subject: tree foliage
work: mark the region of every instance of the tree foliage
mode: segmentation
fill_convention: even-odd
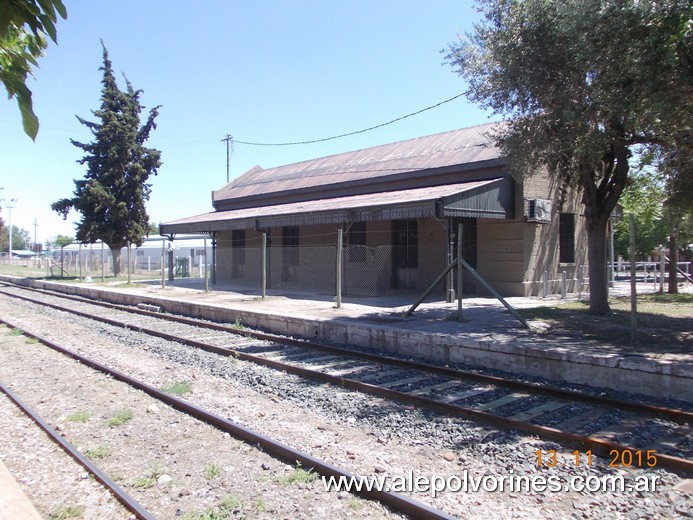
[[[87,154],[78,162],[87,166],[87,172],[84,179],[74,181],[76,187],[72,198],[64,198],[52,204],[52,208],[66,218],[72,208],[81,213],[81,219],[76,228],[76,239],[81,243],[93,243],[101,239],[112,251],[114,262],[114,274],[119,274],[120,250],[129,243],[142,244],[149,231],[149,219],[145,205],[150,196],[151,186],[147,181],[151,175],[156,175],[161,164],[159,151],[144,146],[152,130],[156,128],[155,119],[158,114],[158,106],[151,109],[146,122],[140,125],[140,112],[144,108],[139,102],[141,90],[135,90],[126,78],[126,90],[122,91],[118,88],[107,50],[103,47],[103,70],[101,108],[92,112],[99,122],[91,122],[78,117],[79,121],[90,129],[95,139],[89,143],[71,142]]]
[[[622,207],[624,215],[634,215],[635,227],[635,239],[637,260],[643,260],[664,245],[666,241],[667,228],[664,205],[666,198],[665,190],[662,177],[648,172],[641,171],[630,175],[629,185],[625,188],[619,203]],[[616,254],[628,259],[630,242],[629,218],[623,218],[615,226],[614,249]]]
[[[27,79],[47,45],[44,35],[48,35],[57,44],[57,35],[55,24],[59,16],[66,19],[67,13],[61,0],[1,0],[0,5],[0,80],[5,86],[9,98],[16,98],[21,114],[25,133],[33,139],[37,136],[39,122],[33,111],[32,94],[26,83]]]
[[[467,97],[509,119],[505,129],[496,136],[499,145],[517,172],[527,175],[546,167],[563,185],[581,188],[587,227],[591,314],[609,313],[604,265],[606,224],[627,182],[632,147],[642,144],[673,146],[690,127],[693,103],[691,46],[693,29],[690,22],[693,9],[688,0],[565,0],[479,0],[485,18],[473,31],[450,45],[447,60],[468,83]]]
[[[73,242],[73,238],[69,236],[58,234],[52,242],[54,246],[61,248],[63,248],[69,245]]]

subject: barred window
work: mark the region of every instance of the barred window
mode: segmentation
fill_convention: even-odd
[[[356,222],[351,225],[347,234],[348,254],[349,261],[352,263],[365,263],[366,259],[366,222]]]
[[[245,230],[241,229],[237,230],[232,230],[232,261],[234,265],[245,265],[246,261],[246,237]]]
[[[292,266],[299,265],[299,230],[298,226],[286,226],[282,228],[282,237],[283,265],[288,266]]]
[[[575,215],[570,213],[560,213],[559,218],[559,263],[575,263]]]

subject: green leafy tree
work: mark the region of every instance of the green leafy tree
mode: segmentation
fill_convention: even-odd
[[[74,240],[72,237],[64,235],[57,235],[55,239],[53,241],[53,245],[62,249],[67,246],[71,244]]]
[[[52,209],[66,218],[72,208],[81,213],[81,221],[77,224],[76,239],[81,243],[93,243],[100,239],[112,249],[114,276],[120,274],[120,250],[130,242],[140,246],[149,231],[149,219],[145,205],[150,196],[151,186],[147,181],[151,175],[155,175],[161,163],[159,150],[143,146],[155,126],[159,106],[152,108],[145,124],[140,126],[140,113],[143,108],[139,101],[141,90],[136,91],[126,78],[127,89],[122,92],[118,87],[105,46],[103,52],[101,108],[93,113],[100,122],[91,122],[78,117],[79,121],[90,129],[94,136],[94,142],[82,143],[72,140],[72,144],[85,151],[86,155],[77,162],[88,165],[85,179],[75,180],[74,197],[62,199],[52,204]]]
[[[26,85],[27,78],[32,72],[32,67],[37,66],[37,60],[48,45],[43,35],[47,34],[57,44],[57,35],[55,24],[59,16],[66,19],[67,13],[61,0],[1,0],[0,5],[0,80],[5,86],[9,98],[16,98],[21,114],[25,133],[35,140],[39,125],[37,116],[33,113],[32,93]]]
[[[664,216],[665,210],[664,206],[666,195],[662,177],[645,171],[641,171],[630,175],[629,184],[624,190],[619,203],[622,207],[625,216],[633,214],[635,223],[635,230],[636,256],[638,260],[643,260],[654,251],[663,246],[666,241],[667,224]],[[629,258],[630,237],[629,218],[623,218],[615,226],[614,248],[616,254]]]
[[[692,8],[688,0],[621,0],[480,0],[484,18],[471,32],[449,46],[448,61],[468,83],[467,95],[471,100],[508,118],[507,126],[495,138],[516,172],[528,175],[544,167],[563,185],[581,188],[587,229],[590,294],[590,314],[610,313],[606,284],[605,254],[606,224],[628,180],[632,146],[671,143],[691,125],[693,100],[690,44]]]
[[[30,242],[30,233],[25,229],[19,228],[15,225],[12,225],[12,247],[13,251],[27,249],[27,246]],[[9,226],[3,226],[0,229],[0,243],[3,252],[9,252]]]

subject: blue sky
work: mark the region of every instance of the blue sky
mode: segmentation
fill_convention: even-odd
[[[35,144],[23,133],[16,101],[0,100],[0,198],[17,198],[12,223],[34,235],[34,218],[38,223],[37,242],[59,234],[74,235],[75,212],[65,221],[49,209],[52,201],[73,195],[73,179],[82,178],[86,169],[76,162],[83,155],[69,140],[90,141],[92,136],[74,115],[93,120],[91,112],[99,107],[102,54],[100,40],[104,40],[122,88],[124,73],[136,89],[144,90],[141,100],[147,109],[162,104],[156,128],[147,144],[162,151],[163,164],[153,183],[148,212],[155,223],[211,211],[211,193],[226,183],[226,145],[221,141],[227,133],[242,141],[275,143],[317,139],[367,128],[438,103],[464,91],[464,83],[444,61],[443,49],[480,18],[469,0],[350,0],[341,2],[320,0],[222,0],[190,2],[171,0],[64,0],[69,18],[58,23],[58,45],[51,44],[29,84],[41,126]],[[487,122],[490,115],[461,98],[437,108],[371,132],[317,144],[287,147],[255,147],[236,143],[231,157],[231,180],[255,166],[270,167],[455,129]]]

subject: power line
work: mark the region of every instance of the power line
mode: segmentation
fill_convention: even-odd
[[[319,139],[304,141],[277,143],[268,143],[250,142],[234,140],[235,143],[254,146],[259,146],[272,147],[300,145],[310,144],[328,141],[336,139],[364,133],[375,129],[383,127],[438,107],[442,105],[450,102],[464,95],[464,93],[460,93],[460,94],[425,108],[374,126],[360,130]]]

